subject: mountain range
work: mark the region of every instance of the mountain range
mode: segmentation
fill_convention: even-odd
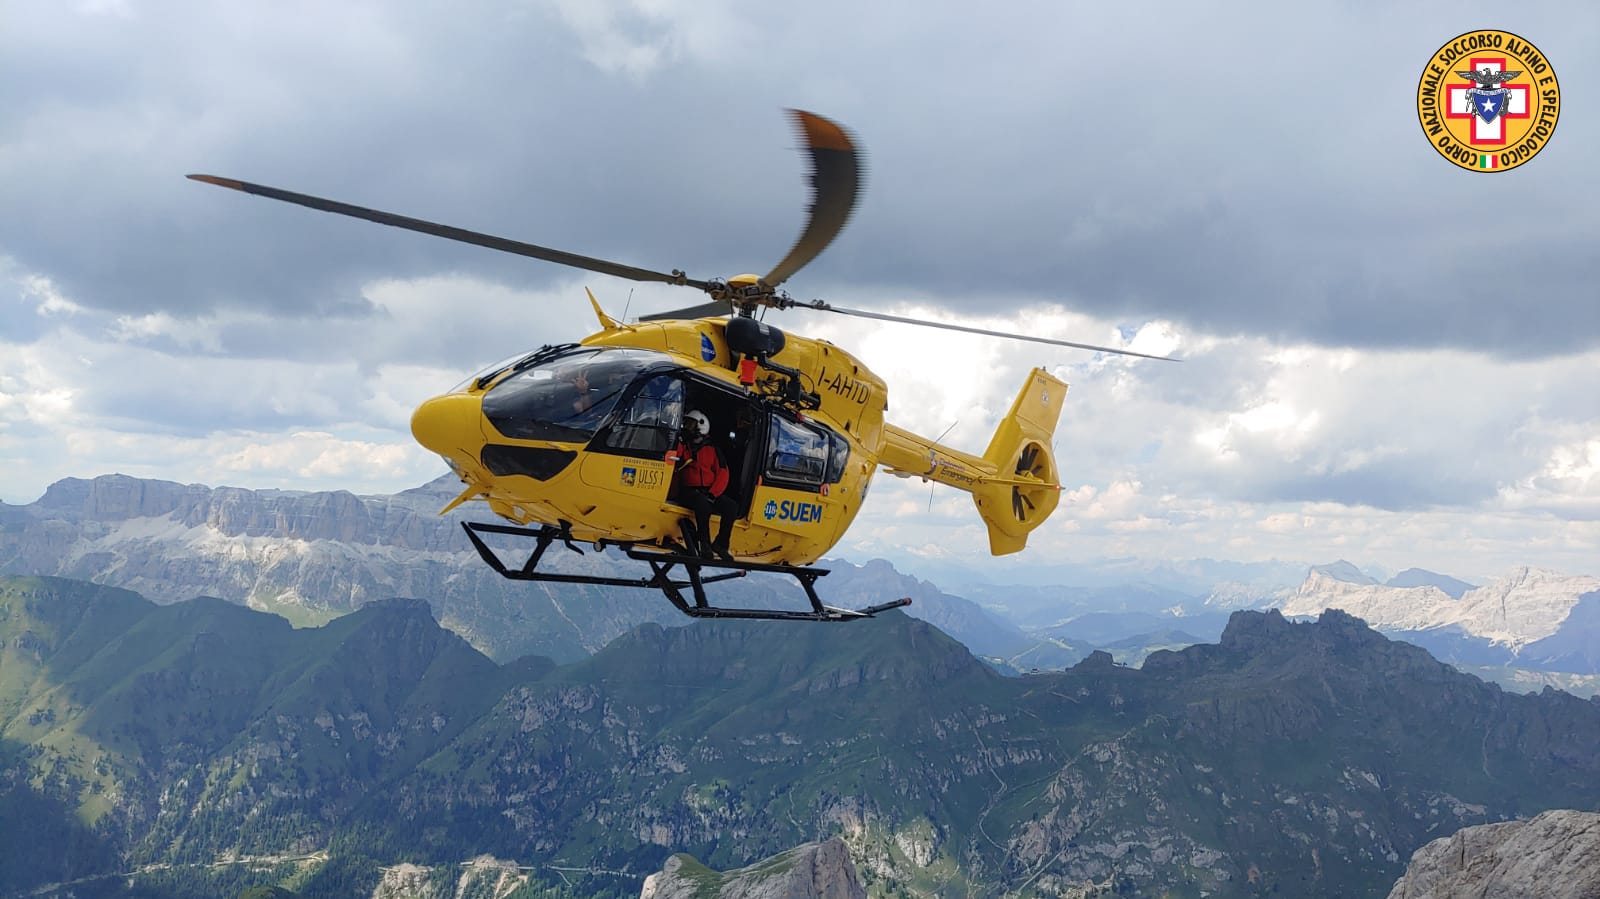
[[[483,565],[460,530],[460,522],[481,516],[474,509],[438,515],[460,486],[450,477],[391,496],[216,488],[110,475],[87,480],[67,479],[53,484],[37,502],[21,506],[0,503],[0,574],[61,576],[126,588],[167,601],[208,595],[278,614],[299,625],[321,624],[377,598],[426,596],[442,623],[494,658],[504,661],[534,653],[565,662],[584,657],[642,620],[677,626],[686,620],[652,590],[507,581]],[[902,596],[914,598],[914,615],[927,618],[997,664],[1026,659],[1022,666],[1062,667],[1088,653],[1026,634],[1021,628],[884,563],[857,566],[835,560],[821,586],[830,604],[866,605]],[[720,587],[740,605],[781,605],[796,595],[789,580],[756,574]],[[545,560],[554,572],[614,575],[630,562],[611,552],[557,550]]]
[[[1414,586],[1379,585],[1341,577],[1314,568],[1295,593],[1280,605],[1285,614],[1315,615],[1334,605],[1388,630],[1415,632],[1449,628],[1517,651],[1557,634],[1589,593],[1600,600],[1600,577],[1563,575],[1524,567],[1488,584],[1451,595],[1432,583],[1418,583]]]
[[[157,605],[124,590],[56,578],[0,578],[0,819],[14,838],[0,872],[0,893],[15,894],[72,882],[75,895],[228,895],[246,886],[281,885],[307,896],[370,894],[386,865],[452,866],[487,855],[526,869],[525,895],[637,896],[644,877],[680,851],[724,871],[816,839],[844,838],[870,895],[1057,895],[1095,885],[1151,896],[1383,895],[1417,846],[1460,829],[1557,807],[1600,807],[1600,703],[1559,692],[1509,695],[1333,610],[1302,624],[1274,612],[1234,612],[1219,642],[1154,653],[1134,669],[1099,651],[1066,671],[1005,678],[930,624],[896,612],[846,627],[724,620],[667,628],[646,621],[574,663],[531,657],[500,665],[441,627],[421,600],[376,601],[318,627],[293,628],[280,618],[209,598]]]
[[[1382,584],[1349,576],[1348,572],[1314,568],[1295,593],[1276,604],[1286,615],[1315,616],[1332,607],[1357,615],[1388,634],[1424,646],[1444,660],[1474,666],[1496,666],[1583,675],[1600,674],[1600,577],[1567,575],[1523,567],[1482,586],[1448,592],[1445,588],[1467,586],[1450,579],[1441,584],[1440,576],[1414,571],[1403,584]]]
[[[205,595],[277,613],[300,625],[320,624],[378,597],[425,597],[442,623],[500,662],[535,653],[564,663],[585,657],[642,620],[680,626],[685,620],[650,590],[507,582],[482,565],[458,527],[473,511],[437,515],[459,486],[449,477],[389,497],[215,488],[111,475],[59,481],[28,506],[0,504],[0,574],[67,576],[123,587],[166,601]],[[1279,608],[1292,615],[1314,615],[1332,607],[1352,612],[1386,633],[1425,646],[1436,656],[1510,689],[1537,690],[1548,684],[1586,696],[1600,691],[1600,579],[1523,569],[1479,587],[1443,574],[1412,568],[1381,581],[1346,560],[1321,565],[1120,559],[1015,568],[1015,582],[999,583],[994,572],[978,575],[948,559],[922,560],[946,585],[903,573],[882,559],[856,564],[834,558],[820,586],[829,603],[860,606],[903,596],[914,599],[908,613],[930,621],[1001,671],[1014,673],[1065,668],[1101,648],[1123,663],[1138,664],[1152,651],[1218,639],[1232,610]],[[719,587],[724,603],[780,605],[794,600],[790,582],[755,575]],[[612,553],[554,551],[546,561],[555,571],[615,575],[629,563]]]

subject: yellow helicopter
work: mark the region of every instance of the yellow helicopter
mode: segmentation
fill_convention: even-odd
[[[756,311],[797,307],[1154,359],[1161,357],[1101,346],[925,321],[795,299],[777,288],[818,255],[842,229],[856,204],[862,169],[855,143],[843,127],[814,113],[790,111],[810,159],[813,193],[808,221],[793,249],[769,273],[710,280],[648,270],[252,183],[196,173],[188,178],[243,192],[636,281],[682,285],[705,291],[710,302],[624,324],[607,315],[589,292],[601,330],[575,344],[545,346],[484,370],[416,409],[411,426],[418,443],[441,456],[466,487],[442,512],[476,500],[512,524],[468,522],[462,525],[480,557],[506,578],[660,589],[679,611],[691,616],[851,621],[911,603],[906,597],[855,611],[824,605],[814,586],[828,571],[812,565],[841,538],[860,509],[876,470],[946,484],[971,494],[995,555],[1017,552],[1058,505],[1060,485],[1051,442],[1068,385],[1041,368],[1033,369],[982,455],[961,452],[886,422],[887,385],[858,359],[827,341],[787,334],[756,318]],[[807,610],[730,608],[710,604],[704,586],[755,571],[794,576],[810,602]],[[648,578],[612,578],[539,570],[546,551],[556,541],[579,553],[578,543],[615,547],[652,571]],[[694,509],[680,471],[702,443],[712,445],[728,475],[713,510]],[[485,533],[530,539],[534,547],[521,565],[507,565],[482,537]],[[711,510],[720,516],[719,542],[706,532]]]

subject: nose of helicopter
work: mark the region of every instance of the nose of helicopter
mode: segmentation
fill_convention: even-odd
[[[471,460],[484,442],[481,424],[481,400],[477,397],[459,393],[453,393],[425,400],[413,413],[411,427],[414,438],[423,447],[450,460],[461,457]]]

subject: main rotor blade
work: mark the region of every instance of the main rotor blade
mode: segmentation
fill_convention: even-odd
[[[466,243],[636,281],[685,285],[705,290],[708,282],[686,278],[680,271],[668,274],[621,264],[418,219],[252,183],[202,174],[189,174],[190,179],[336,214],[344,215]]]
[[[695,319],[728,314],[733,310],[730,303],[726,301],[712,301],[704,304],[662,312],[643,315],[637,319],[642,322],[649,321],[683,319]]]
[[[809,301],[791,301],[794,307],[807,308],[884,321],[903,323],[990,336],[1132,356],[1163,361],[1182,361],[1171,357],[1152,355],[1126,350],[1049,338],[991,330],[940,322],[936,322],[834,306],[819,300]]]
[[[822,252],[844,227],[853,209],[859,191],[864,160],[858,152],[848,133],[840,125],[810,112],[789,110],[810,157],[813,194],[808,221],[800,237],[788,254],[763,280],[770,287],[777,287]]]

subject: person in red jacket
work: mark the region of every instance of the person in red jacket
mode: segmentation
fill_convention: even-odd
[[[733,498],[726,493],[729,483],[729,470],[718,448],[710,442],[710,421],[704,413],[694,410],[684,417],[681,439],[674,451],[678,481],[677,500],[694,512],[696,525],[695,546],[690,547],[691,552],[709,558],[712,554],[726,561],[733,558],[728,548],[733,522],[737,512]],[[722,517],[716,538],[708,547],[705,542],[710,532],[710,516],[716,514]]]

